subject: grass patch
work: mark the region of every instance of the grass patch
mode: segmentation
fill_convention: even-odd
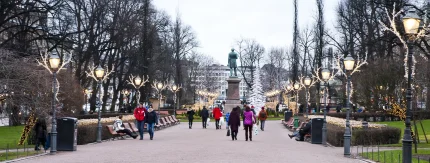
[[[376,123],[381,124],[385,124],[391,127],[393,127],[401,129],[401,136],[403,137],[405,126],[404,121],[392,121],[388,122],[373,122]],[[429,144],[427,143],[426,143],[424,134],[422,131],[421,125],[418,122],[417,124],[417,128],[418,130],[420,143],[417,144],[419,148],[430,148],[430,144]],[[429,143],[430,143],[430,120],[422,120],[422,124],[427,137],[428,140],[429,138]],[[396,147],[399,146],[401,147],[401,139],[399,143],[400,144],[391,144],[390,146]],[[415,127],[413,126],[411,126],[412,131],[414,131]],[[413,120],[411,123],[413,124]]]
[[[390,150],[388,151],[380,151],[378,156],[378,152],[368,152],[360,153],[360,157],[361,156],[370,160],[371,160],[383,163],[393,163],[402,162],[402,151],[400,150]],[[413,153],[413,158],[412,162],[415,163],[430,163],[428,159],[428,158],[429,157],[425,158],[421,156],[419,161],[417,157],[420,155],[430,155],[430,150],[425,150],[421,149],[420,151],[419,149],[417,154]]]
[[[20,148],[24,148],[24,147],[24,145],[18,145],[24,126],[3,126],[1,127],[0,128],[1,137],[0,140],[0,150],[5,150],[9,143],[9,148],[12,149]],[[27,149],[27,147],[31,148],[35,146],[33,145],[29,146],[27,145],[25,146]]]
[[[40,154],[43,152],[39,151],[30,151],[22,152],[18,152],[14,151],[16,152],[9,151],[6,155],[6,153],[0,153],[0,161],[4,161],[11,160],[24,157]]]

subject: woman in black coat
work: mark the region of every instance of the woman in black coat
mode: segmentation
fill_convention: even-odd
[[[189,129],[192,129],[192,126],[194,117],[193,116],[195,115],[195,111],[190,108],[186,111],[188,112],[186,113],[188,118],[189,124]]]
[[[45,120],[42,118],[38,118],[38,119],[34,127],[36,135],[36,139],[35,150],[40,150],[39,147],[41,143],[42,145],[46,151],[46,145],[45,147],[47,133],[47,129]]]
[[[229,122],[228,124],[231,130],[231,134],[232,140],[237,140],[237,135],[240,124],[240,113],[237,111],[241,108],[239,106],[234,108],[233,108],[232,112],[230,114],[228,122]]]

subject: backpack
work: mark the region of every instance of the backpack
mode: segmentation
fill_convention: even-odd
[[[267,116],[268,115],[264,112],[261,112],[260,115],[261,118],[266,118]]]

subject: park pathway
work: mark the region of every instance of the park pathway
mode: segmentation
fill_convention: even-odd
[[[207,129],[202,129],[201,123],[195,123],[192,129],[188,129],[187,122],[156,132],[154,140],[150,141],[146,133],[143,141],[130,139],[104,142],[100,144],[79,145],[76,152],[58,152],[57,155],[47,155],[20,161],[23,163],[44,163],[48,162],[59,163],[113,163],[122,162],[126,163],[137,162],[188,163],[226,163],[230,162],[235,163],[248,162],[311,163],[315,162],[326,163],[356,163],[361,161],[354,159],[344,158],[342,148],[326,147],[305,142],[298,142],[289,138],[286,134],[291,133],[283,127],[279,121],[268,121],[266,124],[266,131],[260,131],[258,135],[253,137],[253,142],[244,141],[244,130],[239,130],[238,141],[232,141],[231,137],[227,137],[225,129],[219,130],[215,130],[213,121]]]

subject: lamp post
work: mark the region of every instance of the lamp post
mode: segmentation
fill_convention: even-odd
[[[105,70],[99,65],[95,70],[95,75],[97,79],[98,77],[98,91],[99,95],[98,102],[98,117],[97,136],[97,142],[100,143],[101,143],[101,135],[102,131],[101,118],[101,112],[102,102],[101,98],[102,94],[101,95],[102,83],[105,74]]]
[[[130,92],[129,93],[128,89],[126,89],[122,91],[122,93],[124,97],[123,98],[123,102],[124,112],[126,112],[126,107],[128,100],[128,96]]]
[[[351,135],[350,122],[350,116],[349,118],[350,110],[350,106],[351,82],[351,73],[346,73],[347,75],[347,99],[346,106],[347,110],[346,119],[346,123],[344,137],[344,156],[350,156]],[[344,66],[346,71],[351,72],[354,68],[355,62],[354,58],[352,58],[350,54],[344,59]]]
[[[308,109],[308,97],[307,93],[308,94],[307,90],[310,85],[311,85],[312,79],[308,77],[307,76],[304,80],[305,90],[305,99],[306,105],[305,103],[306,111],[306,117],[308,117],[309,110]]]
[[[59,56],[55,53],[52,53],[49,57],[49,64],[52,71],[53,77],[53,87],[52,106],[52,120],[51,139],[51,145],[50,154],[52,155],[56,154],[57,148],[57,132],[56,115],[56,111],[55,107],[56,105],[56,101],[55,97],[57,93],[57,72],[61,61]]]
[[[330,75],[330,71],[326,68],[322,70],[321,75],[322,73],[322,78],[324,82],[324,91],[323,89],[324,95],[324,109],[323,107],[324,113],[324,120],[322,130],[322,143],[325,147],[327,145],[326,140],[327,142],[327,124],[326,120],[327,108],[326,110],[327,104],[327,89],[326,91],[327,83],[328,79],[329,81]]]
[[[159,97],[158,113],[160,115],[161,106],[162,90],[166,88],[166,85],[162,82],[156,82],[155,85],[154,89],[155,88],[157,90]]]
[[[174,114],[176,117],[176,103],[177,95],[176,95],[179,90],[181,87],[174,84],[172,85],[174,86],[170,86],[170,90],[174,93]]]
[[[415,36],[418,32],[421,19],[417,14],[415,10],[409,10],[405,16],[402,19],[405,31],[409,38],[407,43],[409,51],[407,57],[407,66],[408,70],[407,75],[407,88],[406,92],[407,106],[405,122],[405,127],[404,134],[402,142],[402,147],[403,163],[412,163],[412,147],[411,124],[411,120],[412,98],[412,71],[413,57],[412,59],[413,51],[413,40]]]
[[[296,99],[295,97],[296,105],[296,113],[294,117],[294,127],[297,128],[299,124],[297,123],[299,122],[298,115],[298,91],[300,90],[300,86],[299,83],[295,83],[293,86],[296,94]]]

